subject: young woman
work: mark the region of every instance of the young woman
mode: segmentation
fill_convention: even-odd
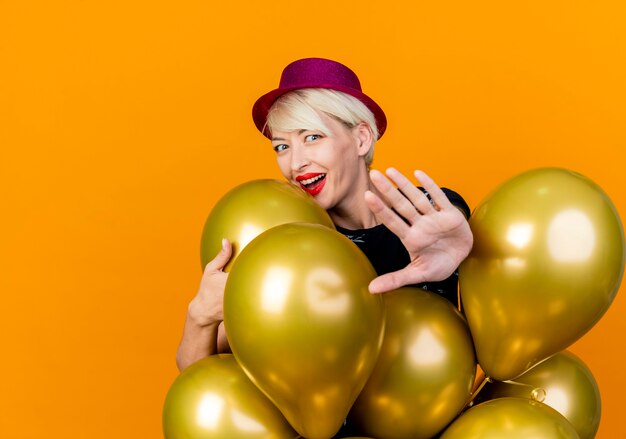
[[[387,169],[386,174],[370,169],[375,143],[385,132],[386,118],[381,108],[362,91],[358,78],[349,68],[337,62],[319,58],[307,58],[293,62],[283,70],[279,87],[258,99],[253,108],[253,119],[258,129],[271,141],[281,173],[290,182],[299,186],[329,213],[339,232],[351,239],[367,256],[379,275],[369,286],[371,293],[382,293],[407,285],[416,285],[441,294],[457,306],[457,277],[455,270],[471,250],[473,239],[467,220],[470,208],[456,192],[440,188],[423,172],[415,170],[415,176],[424,188],[419,188],[395,169]],[[177,355],[177,363],[180,371],[199,358],[229,350],[222,323],[223,290],[228,276],[222,270],[232,255],[230,243],[225,240],[222,249],[206,267],[197,295],[190,303],[182,339]]]

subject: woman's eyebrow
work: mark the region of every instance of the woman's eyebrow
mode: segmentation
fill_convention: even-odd
[[[279,137],[272,137],[271,141],[285,141],[286,139]],[[298,135],[299,135],[309,130],[305,129],[301,129],[298,131]]]

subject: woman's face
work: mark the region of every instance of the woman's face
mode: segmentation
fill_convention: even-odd
[[[286,132],[276,131],[272,133],[272,143],[280,170],[287,180],[299,186],[314,198],[320,206],[327,210],[338,208],[353,199],[356,193],[362,195],[364,188],[361,187],[367,174],[367,168],[364,157],[369,150],[371,143],[369,127],[363,123],[352,128],[322,113],[322,118],[329,130],[326,134],[316,130],[304,130]]]

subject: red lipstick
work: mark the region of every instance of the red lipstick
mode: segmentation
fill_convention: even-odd
[[[299,183],[301,188],[311,196],[315,196],[319,194],[323,188],[325,184],[326,174],[322,173],[307,173],[296,177],[296,181]]]

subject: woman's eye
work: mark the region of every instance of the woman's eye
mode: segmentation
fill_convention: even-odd
[[[274,151],[278,153],[279,152],[281,152],[287,149],[289,147],[285,144],[278,144],[273,146]]]
[[[321,138],[322,136],[318,134],[310,134],[305,136],[305,142],[309,142],[317,140]]]

